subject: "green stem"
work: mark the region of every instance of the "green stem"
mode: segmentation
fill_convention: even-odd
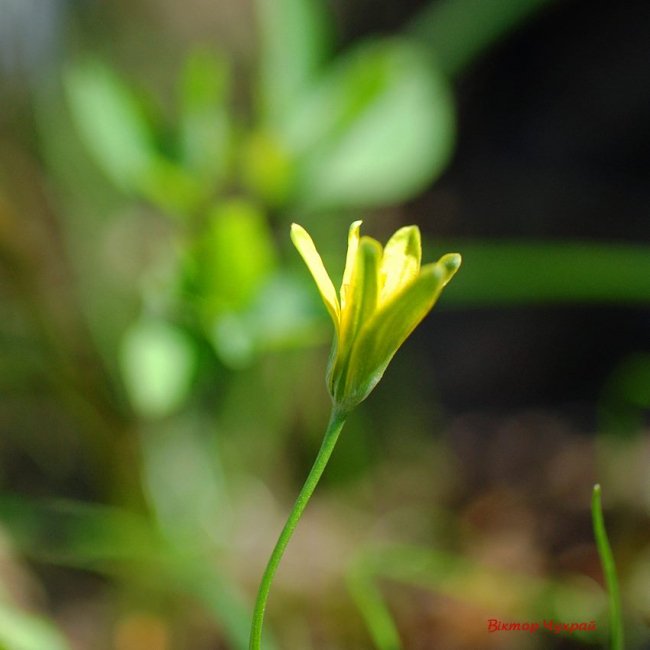
[[[603,569],[608,594],[610,615],[611,650],[623,650],[624,644],[621,601],[615,565],[612,551],[608,539],[605,527],[602,509],[600,484],[593,487],[592,502],[592,516],[594,532],[597,546]]]
[[[329,423],[324,438],[317,456],[269,559],[260,584],[253,615],[249,645],[249,650],[261,650],[262,629],[267,600],[272,582],[285,550],[300,519],[321,477],[331,455],[344,424],[347,414],[333,407]]]

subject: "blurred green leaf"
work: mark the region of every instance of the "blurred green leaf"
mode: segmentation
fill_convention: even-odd
[[[190,170],[185,169],[178,164],[161,156],[152,161],[151,167],[146,175],[142,178],[138,188],[138,193],[168,213],[176,216],[187,217],[207,198],[212,189],[212,183],[207,183],[196,175]]]
[[[215,320],[211,333],[211,339],[221,359],[228,365],[235,368],[241,368],[251,363],[257,355],[275,350],[319,343],[329,338],[329,328],[323,326],[317,304],[312,298],[311,292],[299,281],[291,275],[276,273],[264,285],[248,308],[238,313],[225,313]]]
[[[463,256],[463,268],[442,300],[442,304],[482,305],[579,302],[624,303],[650,303],[650,247],[628,244],[604,244],[589,242],[551,242],[509,241],[503,242],[447,241],[425,246],[425,259],[445,250],[458,250]]]
[[[315,317],[321,313],[313,308],[314,304],[311,293],[300,279],[288,274],[276,273],[259,294],[248,312],[250,328],[257,333],[256,338],[259,349],[265,351],[307,344],[321,339],[320,319]]]
[[[182,76],[179,144],[182,166],[194,173],[210,188],[223,181],[227,172],[230,143],[230,126],[227,108],[229,78],[227,65],[225,61],[202,49],[189,56]]]
[[[218,450],[213,443],[214,436],[206,437],[204,432],[212,430],[212,425],[204,421],[174,418],[167,426],[157,425],[156,429],[144,436],[142,446],[146,489],[160,526],[166,536],[188,552],[222,541],[227,527],[228,502],[224,491],[223,476],[219,465]]]
[[[190,338],[181,330],[172,325],[161,320],[145,318],[132,325],[123,338],[120,357],[123,379],[132,403],[137,412],[144,417],[155,418],[166,416],[177,410],[188,396],[194,374],[196,361],[196,351]]]
[[[44,618],[36,615],[27,613],[7,603],[0,600],[0,646],[5,650],[69,650],[70,646],[65,639],[62,633],[57,630],[55,626]]]
[[[78,63],[68,70],[65,77],[67,96],[74,121],[85,144],[107,176],[121,189],[130,191],[143,185],[155,163],[156,157],[154,135],[140,106],[129,89],[110,67],[96,60]]]
[[[60,499],[37,502],[20,497],[5,494],[0,497],[0,519],[9,532],[13,543],[20,552],[44,562],[108,572],[122,562],[136,562],[144,571],[146,567],[157,566],[161,559],[162,539],[146,520],[136,515],[113,508]]]
[[[274,208],[284,206],[289,199],[294,188],[295,180],[295,164],[287,148],[283,144],[276,134],[269,131],[254,131],[244,140],[241,151],[241,172],[243,185],[253,195],[260,198],[264,203]]]
[[[480,2],[476,0],[439,0],[427,4],[424,10],[413,20],[408,33],[419,41],[426,50],[437,62],[444,73],[450,75],[456,75],[462,72],[478,55],[525,21],[550,0],[491,0],[487,2]]]
[[[295,109],[287,113],[279,131],[280,140],[295,158],[298,172],[295,201],[304,209],[356,208],[378,206],[401,201],[421,189],[441,172],[449,159],[454,137],[454,114],[450,91],[441,74],[425,60],[418,48],[406,41],[394,39],[367,43],[344,56],[302,97]]]
[[[177,538],[164,538],[153,522],[129,512],[109,507],[64,500],[33,501],[5,495],[0,498],[0,519],[11,535],[13,541],[21,552],[51,564],[89,569],[113,576],[126,573],[133,583],[135,574],[142,583],[150,583],[162,593],[181,590],[202,602],[218,624],[222,626],[234,649],[243,650],[247,647],[249,620],[248,611],[235,585],[220,572],[214,561],[214,554],[195,553],[196,548],[179,547],[174,544]],[[67,646],[42,645],[24,646],[24,650],[67,650]],[[275,647],[269,638],[269,648]],[[23,646],[16,646],[16,650],[23,650]]]
[[[259,90],[263,120],[266,125],[273,124],[283,117],[313,78],[325,56],[328,42],[329,22],[328,17],[324,10],[323,0],[256,0],[261,45],[259,55],[260,68],[259,83]]]
[[[611,374],[603,389],[599,405],[599,429],[606,434],[621,436],[629,436],[642,433],[646,414],[650,408],[650,354],[639,352],[628,356],[621,361]]]
[[[108,178],[122,191],[143,197],[170,213],[185,216],[197,207],[213,187],[196,176],[196,170],[187,170],[161,154],[158,148],[157,135],[135,95],[123,80],[108,65],[95,60],[80,63],[68,69],[65,79],[68,100],[73,120],[86,147]],[[201,136],[207,151],[210,144],[205,131]]]
[[[245,308],[251,301],[275,265],[275,248],[270,229],[264,216],[252,203],[238,200],[232,200],[222,204],[213,210],[209,217],[206,229],[199,238],[195,252],[194,272],[196,276],[195,281],[203,306],[203,312],[209,323],[215,316],[226,312],[236,312]]]

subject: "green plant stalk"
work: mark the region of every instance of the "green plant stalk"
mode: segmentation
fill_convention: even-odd
[[[249,645],[249,650],[260,650],[261,645],[263,621],[268,597],[272,582],[285,550],[302,515],[318,483],[328,462],[345,422],[347,412],[342,412],[334,406],[324,438],[316,458],[278,539],[269,559],[260,584],[253,614]]]
[[[593,489],[592,500],[592,515],[593,527],[597,546],[603,569],[605,581],[608,593],[610,622],[611,650],[623,650],[624,642],[621,601],[616,569],[612,552],[608,539],[603,519],[600,484],[596,484]]]

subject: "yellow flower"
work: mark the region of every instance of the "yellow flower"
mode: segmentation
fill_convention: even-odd
[[[392,236],[384,248],[376,240],[366,236],[360,237],[361,221],[355,221],[350,227],[345,268],[339,297],[310,236],[300,225],[292,224],[290,237],[310,270],[335,327],[335,335],[328,370],[327,385],[337,408],[348,411],[365,399],[381,378],[392,357],[405,340],[431,309],[445,286],[460,266],[461,258],[459,254],[447,254],[438,261],[421,267],[421,238],[418,226],[403,227]]]

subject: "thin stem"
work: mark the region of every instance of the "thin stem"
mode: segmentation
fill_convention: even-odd
[[[593,489],[592,500],[592,516],[594,532],[597,546],[603,569],[609,600],[611,650],[623,650],[624,644],[621,601],[615,564],[605,527],[602,509],[600,484],[596,484]]]
[[[260,584],[253,615],[249,645],[249,650],[261,650],[262,629],[267,600],[272,582],[285,550],[300,519],[324,471],[345,422],[346,415],[334,407],[330,419],[324,438],[314,463],[299,494],[269,559]]]

